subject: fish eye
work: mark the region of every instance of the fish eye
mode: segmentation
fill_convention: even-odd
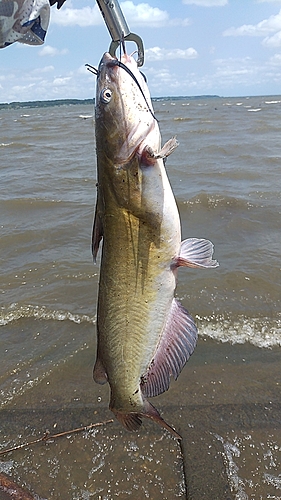
[[[105,88],[101,91],[100,95],[101,101],[106,104],[109,103],[112,97],[112,92],[109,88]]]

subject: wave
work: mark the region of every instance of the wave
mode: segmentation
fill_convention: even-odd
[[[5,193],[0,202],[6,210],[11,212],[14,211],[19,210],[22,212],[26,210],[32,210],[36,211],[40,209],[47,210],[55,207],[59,205],[60,209],[66,208],[70,208],[79,203],[81,206],[83,203],[82,201],[78,202],[75,200],[64,200],[60,198],[55,199],[46,197],[28,197],[30,196],[13,198],[9,193]],[[0,176],[1,179],[1,173]]]
[[[14,150],[18,149],[22,151],[23,150],[28,150],[32,148],[32,145],[28,143],[19,141],[13,141],[5,143],[0,143],[0,147],[10,147]]]
[[[217,316],[205,316],[195,315],[198,325],[199,335],[202,337],[207,337],[223,343],[238,344],[243,344],[247,342],[257,347],[264,348],[271,348],[277,346],[281,347],[281,318],[255,317],[251,318],[241,315],[234,319],[230,318],[226,318],[221,315]],[[84,314],[78,314],[63,310],[53,310],[43,306],[30,305],[20,306],[16,303],[5,309],[3,308],[0,314],[0,326],[4,326],[24,318],[29,318],[45,320],[66,321],[70,321],[79,324],[85,323],[96,324],[96,315],[92,316]]]
[[[44,306],[29,305],[21,306],[17,303],[13,303],[7,308],[2,308],[2,311],[0,313],[0,326],[4,326],[12,322],[19,320],[23,318],[30,318],[47,320],[64,321],[68,320],[73,322],[77,324],[85,323],[89,323],[94,324],[96,321],[96,316],[88,316],[90,315],[71,313],[70,311],[58,310],[51,310]]]
[[[202,337],[207,337],[223,343],[238,344],[245,344],[247,342],[256,347],[265,348],[281,347],[281,318],[272,319],[267,317],[255,318],[247,318],[242,315],[235,319],[227,319],[221,316],[217,318],[213,317],[201,317],[197,314],[196,318],[198,322],[199,335]]]
[[[193,118],[187,117],[174,117],[173,120],[176,121],[180,121],[189,122],[193,121]]]
[[[264,220],[264,215],[266,210],[266,217],[272,222],[276,221],[279,225],[278,216],[278,211],[280,204],[280,192],[273,190],[269,193],[265,191],[261,190],[257,193],[251,189],[245,197],[242,192],[236,196],[224,194],[205,192],[201,192],[189,198],[184,198],[185,194],[178,195],[177,200],[179,207],[183,210],[188,207],[193,207],[198,206],[198,208],[211,209],[219,207],[227,210],[231,209],[245,214],[248,213],[249,209],[255,209],[255,213],[259,213],[260,220]]]
[[[212,208],[220,206],[221,207],[234,207],[239,208],[243,210],[252,207],[257,206],[248,200],[234,197],[217,194],[211,194],[204,192],[202,192],[195,196],[194,196],[187,200],[178,200],[179,205],[200,205],[207,208]]]

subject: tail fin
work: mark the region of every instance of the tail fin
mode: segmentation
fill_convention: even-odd
[[[182,439],[180,435],[168,424],[165,421],[160,415],[156,408],[152,404],[146,400],[144,400],[143,412],[138,412],[123,413],[119,411],[112,409],[112,410],[116,417],[119,421],[126,429],[130,431],[137,431],[142,424],[142,419],[143,417],[151,419],[162,427],[169,431],[172,435],[178,439]]]

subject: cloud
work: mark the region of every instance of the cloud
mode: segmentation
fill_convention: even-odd
[[[169,19],[169,15],[167,11],[162,10],[157,7],[153,7],[146,3],[142,3],[135,5],[132,0],[127,0],[119,4],[123,12],[128,25],[139,26],[160,27],[168,23]],[[81,27],[94,26],[103,24],[103,19],[99,9],[96,4],[94,7],[84,7],[80,9],[75,9],[67,7],[60,10],[53,10],[52,22],[64,26],[72,26],[77,25]]]
[[[146,69],[146,76],[148,76],[149,82],[149,86],[151,90],[151,95],[167,95],[167,91],[173,93],[173,89],[181,88],[181,83],[175,74],[171,74],[169,69],[167,67],[161,68],[150,67]]]
[[[273,32],[281,30],[281,9],[278,14],[270,16],[269,18],[264,20],[260,22],[255,25],[243,25],[238,28],[232,27],[224,31],[223,36],[263,36],[268,35]]]
[[[254,71],[254,63],[250,57],[243,58],[236,58],[222,59],[218,59],[213,62],[216,67],[216,75],[220,77],[228,78],[232,78],[235,76],[248,75],[252,75]]]
[[[254,81],[257,88],[267,83],[272,84],[276,74],[279,70],[278,68],[275,69],[272,65],[267,68],[265,64],[261,62],[259,63],[250,57],[246,57],[242,58],[238,58],[218,59],[214,61],[215,71],[210,77],[210,82],[213,88],[216,86],[223,91],[223,89],[233,89],[232,91],[237,92],[237,89],[244,89],[244,92],[252,88]]]
[[[130,0],[124,1],[126,2],[121,2],[120,6],[128,23],[137,26],[141,26],[160,27],[167,23],[169,19],[169,14],[165,11],[161,10],[156,7],[152,7],[146,3],[141,3],[136,5]]]
[[[90,73],[86,66],[85,65],[85,64],[81,65],[80,65],[77,71],[78,74],[85,75],[89,75]]]
[[[97,6],[92,7],[84,7],[80,9],[76,9],[67,7],[61,10],[52,10],[52,23],[58,24],[64,26],[73,26],[77,25],[81,27],[100,25],[103,23],[103,20],[100,12]]]
[[[45,45],[39,52],[39,55],[42,56],[51,56],[64,55],[68,53],[68,51],[69,50],[65,49],[60,50],[56,48],[49,45]]]
[[[58,77],[53,80],[53,85],[56,86],[63,86],[68,85],[72,77],[71,76],[67,76],[65,77]]]
[[[209,7],[224,6],[228,4],[228,0],[183,0],[183,3],[189,5],[196,5],[198,6]]]
[[[13,73],[8,71],[2,66],[0,69],[0,84],[2,84],[1,97],[1,102],[26,101],[53,99],[75,98],[79,99],[90,98],[95,94],[96,78],[87,71],[83,74],[80,70],[81,66],[74,64],[71,71],[53,68],[53,66],[38,67],[31,70],[29,65],[15,68]],[[2,78],[2,71],[3,73],[3,81]]]
[[[272,48],[280,47],[281,45],[281,31],[279,31],[269,38],[269,36],[265,38],[262,42],[262,43],[265,47]]]
[[[30,74],[37,76],[37,75],[41,75],[43,73],[51,73],[55,70],[54,66],[45,66],[42,68],[36,68],[32,70]]]
[[[192,23],[190,19],[188,18],[182,18],[184,19],[177,18],[173,18],[175,19],[171,19],[168,24],[172,26],[184,26],[182,27],[190,26]]]
[[[15,85],[12,87],[12,91],[18,93],[18,92],[21,93],[25,92],[27,90],[31,90],[29,89],[34,88],[35,84],[36,83],[30,83],[32,84],[22,85]]]
[[[172,60],[177,59],[193,59],[198,57],[198,53],[194,48],[180,49],[166,49],[155,46],[155,47],[147,49],[145,52],[145,60],[149,62],[154,61]]]
[[[281,54],[276,54],[269,59],[269,64],[273,66],[281,66]]]

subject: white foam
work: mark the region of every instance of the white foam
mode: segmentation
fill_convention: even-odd
[[[204,317],[196,316],[198,323],[199,336],[205,336],[224,343],[228,342],[232,344],[243,344],[247,342],[257,347],[264,348],[271,348],[277,346],[281,346],[281,319],[276,318],[275,320],[267,318],[246,318],[241,316],[235,320],[225,319],[226,318]]]
[[[2,308],[2,311],[0,313],[0,326],[4,326],[14,321],[18,320],[22,318],[31,318],[49,320],[63,321],[68,320],[78,324],[86,322],[94,324],[96,320],[96,316],[91,316],[72,313],[69,311],[57,310],[53,310],[49,309],[44,306],[32,306],[34,305],[19,306],[16,302],[7,308]]]
[[[223,451],[221,452],[223,459],[230,487],[236,500],[246,500],[249,498],[271,498],[276,500],[280,500],[280,496],[276,496],[277,490],[281,491],[280,458],[280,442],[274,439],[271,431],[265,427],[261,430],[251,430],[250,434],[242,430],[236,433],[232,430],[223,436],[211,433],[218,441],[222,443]],[[278,438],[278,432],[276,437]]]
[[[235,462],[234,457],[240,457],[240,451],[238,447],[228,441],[225,441],[220,435],[214,434],[217,439],[222,443],[224,451],[224,455],[226,471],[229,482],[232,490],[236,493],[235,498],[237,500],[248,500],[248,496],[244,489],[244,483],[242,479],[238,476],[239,469]]]
[[[264,479],[267,484],[272,485],[277,489],[281,490],[281,474],[280,476],[276,476],[266,473],[264,475]]]

